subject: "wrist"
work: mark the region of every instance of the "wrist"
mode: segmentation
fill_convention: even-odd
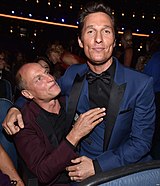
[[[12,186],[16,186],[17,184],[17,180],[11,180],[10,183]]]
[[[18,180],[11,180],[10,182],[12,186],[16,186],[19,182],[23,182],[22,183],[24,182],[20,179]]]
[[[79,141],[79,137],[78,139],[77,134],[76,136],[72,130],[66,137],[66,138],[72,145],[76,147]]]

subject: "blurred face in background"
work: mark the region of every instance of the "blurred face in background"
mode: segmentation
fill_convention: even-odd
[[[5,54],[4,53],[0,53],[0,70],[4,69],[6,64],[5,59]]]
[[[42,67],[46,69],[49,74],[50,72],[50,68],[48,64],[47,65],[47,61],[46,63],[45,61],[41,59],[41,60],[38,61],[38,62]]]
[[[54,64],[57,64],[55,63],[60,62],[60,57],[59,53],[51,51],[48,56],[49,60]]]

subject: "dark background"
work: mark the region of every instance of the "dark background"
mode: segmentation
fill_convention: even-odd
[[[55,40],[61,41],[64,45],[70,49],[71,45],[75,46],[75,50],[77,47],[77,28],[71,28],[31,22],[16,19],[6,18],[0,16],[0,44],[1,48],[5,48],[10,50],[14,52],[14,50],[23,50],[29,55],[35,55],[39,54],[44,53],[47,45],[51,42]],[[48,21],[53,22],[61,22],[61,18],[65,18],[65,24],[77,25],[77,16],[80,9],[88,0],[60,0],[62,1],[52,0],[48,1],[46,0],[39,0],[38,4],[36,0],[0,0],[0,14],[13,15],[11,10],[15,11],[15,16],[17,16],[29,18],[29,12],[34,16],[30,19],[35,19]],[[160,33],[160,0],[108,0],[107,2],[111,7],[115,14],[117,25],[117,30],[120,32],[123,26],[125,29],[129,28],[136,33],[138,28],[140,30],[139,33],[152,35],[151,31],[153,30],[155,34],[156,33]],[[145,46],[145,42],[149,39],[145,37],[139,37],[135,36],[134,39],[135,46],[138,50],[139,45]],[[119,38],[117,38],[117,44],[119,44]],[[133,13],[135,13],[135,18],[132,17]],[[153,16],[155,15],[156,19],[154,21]],[[123,12],[126,16],[121,16]],[[44,19],[48,15],[48,20]],[[58,6],[61,1],[61,7]],[[72,9],[70,9],[70,5],[72,5]],[[142,19],[142,15],[146,16]],[[12,33],[9,31],[12,29]],[[47,3],[50,2],[50,5]],[[36,33],[36,36],[33,34]]]

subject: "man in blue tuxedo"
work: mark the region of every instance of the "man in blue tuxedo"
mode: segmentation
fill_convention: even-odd
[[[99,3],[94,2],[88,4],[82,11],[79,18],[79,36],[78,40],[80,47],[84,49],[85,54],[87,58],[87,63],[82,65],[74,65],[70,67],[62,78],[58,81],[64,95],[66,95],[68,99],[75,78],[78,74],[79,78],[84,78],[81,92],[76,111],[77,114],[82,113],[91,108],[99,106],[107,109],[106,119],[94,129],[92,133],[86,137],[84,139],[81,143],[80,153],[81,157],[73,161],[76,165],[68,168],[69,174],[73,180],[80,181],[100,171],[106,171],[118,167],[141,161],[147,161],[151,158],[148,154],[151,147],[152,136],[154,131],[155,110],[154,101],[153,84],[152,79],[140,73],[121,65],[112,55],[113,50],[115,43],[114,19],[109,8]],[[71,107],[70,103],[67,107]]]
[[[76,181],[81,181],[99,172],[113,169],[122,166],[142,161],[142,162],[151,160],[150,151],[155,124],[155,110],[153,86],[153,81],[151,77],[123,66],[112,55],[115,44],[114,18],[112,16],[111,9],[103,4],[95,2],[90,2],[82,11],[79,18],[79,35],[78,40],[80,47],[84,49],[87,60],[86,64],[78,65],[74,65],[68,68],[63,76],[58,81],[62,91],[62,94],[66,96],[66,104],[68,116],[68,129],[73,123],[73,119],[80,114],[83,113],[91,108],[100,107],[105,107],[107,111],[107,115],[103,122],[98,125],[91,133],[82,140],[79,150],[80,157],[72,161],[75,165],[66,168],[69,172],[70,179]],[[20,130],[18,126],[14,126],[10,122],[18,119],[15,115],[11,120],[9,115],[8,116],[2,125],[8,133],[12,134]],[[22,120],[20,119],[19,125],[21,126]]]

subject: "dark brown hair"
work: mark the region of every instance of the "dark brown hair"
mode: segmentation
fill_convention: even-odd
[[[82,30],[84,25],[84,20],[86,16],[92,13],[101,12],[102,12],[108,15],[111,19],[113,23],[114,28],[115,26],[115,22],[114,18],[112,14],[111,8],[107,5],[105,4],[101,1],[97,2],[93,1],[89,1],[91,2],[88,2],[84,8],[80,11],[78,18],[79,25],[78,26],[78,35],[81,39]]]

